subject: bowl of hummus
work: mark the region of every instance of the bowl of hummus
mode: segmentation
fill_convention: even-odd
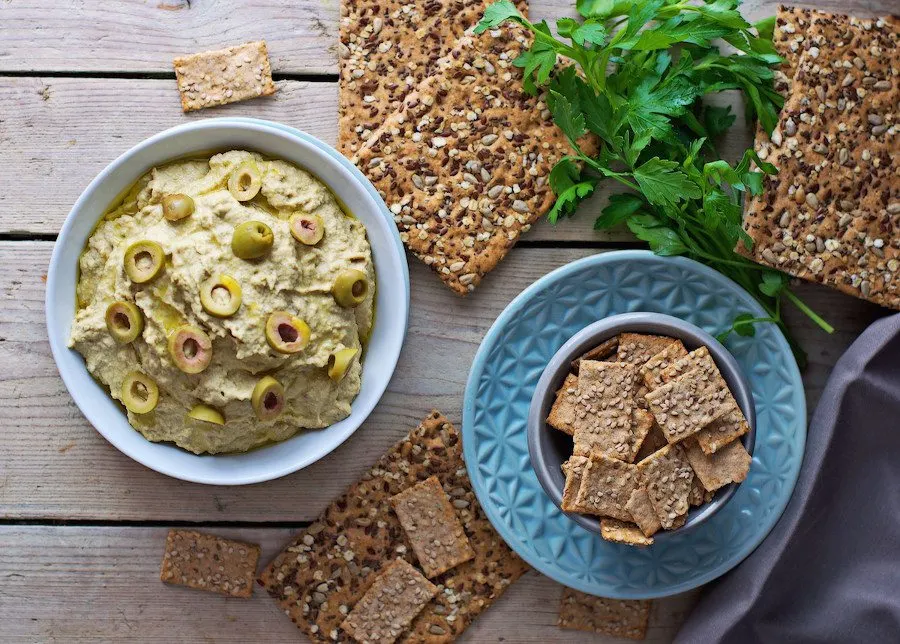
[[[181,479],[212,484],[243,484],[272,479],[302,468],[332,451],[362,424],[385,390],[397,361],[406,331],[409,296],[407,265],[396,227],[373,187],[338,152],[302,132],[267,122],[238,119],[212,119],[174,128],[146,140],[115,161],[90,184],[70,212],[54,249],[47,281],[47,323],[52,350],[64,381],[78,406],[98,431],[125,454],[158,471]]]

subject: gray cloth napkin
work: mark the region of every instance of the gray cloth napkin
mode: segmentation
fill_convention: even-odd
[[[676,643],[745,643],[900,642],[900,313],[873,323],[836,364],[810,425],[800,478],[786,511],[766,540],[736,569],[708,588],[676,638]]]

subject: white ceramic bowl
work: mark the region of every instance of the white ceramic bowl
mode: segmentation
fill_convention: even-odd
[[[334,149],[299,131],[269,122],[246,119],[209,119],[176,127],[149,138],[115,160],[93,180],[74,205],[63,226],[53,252],[47,279],[46,312],[50,346],[64,383],[84,415],[104,437],[126,455],[148,467],[172,477],[200,483],[224,485],[248,484],[273,479],[303,468],[333,451],[361,425],[381,398],[394,371],[406,333],[409,304],[409,279],[405,255],[395,224],[376,191],[361,173]],[[197,456],[169,444],[151,443],[129,425],[124,411],[90,375],[80,355],[66,346],[75,310],[75,293],[79,256],[97,220],[119,194],[152,167],[177,158],[232,149],[248,149],[301,166],[317,175],[366,227],[373,254],[377,282],[376,321],[363,363],[362,386],[349,417],[327,428],[303,432],[283,442],[241,454]]]

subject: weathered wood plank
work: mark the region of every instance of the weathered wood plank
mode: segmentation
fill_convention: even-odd
[[[388,392],[372,416],[344,446],[315,465],[276,482],[237,488],[210,487],[175,481],[139,466],[107,443],[85,421],[65,390],[49,352],[44,322],[43,281],[52,244],[45,242],[0,242],[0,365],[0,473],[0,516],[11,518],[54,518],[119,520],[310,521],[385,450],[435,406],[455,422],[460,422],[462,397],[469,366],[483,336],[505,305],[527,285],[554,268],[593,252],[588,250],[523,248],[514,252],[474,294],[465,300],[452,294],[418,262],[411,262],[413,289],[409,336]],[[817,311],[828,312],[840,332],[831,337],[815,330],[803,316],[792,315],[796,333],[810,353],[811,365],[805,378],[810,405],[816,401],[832,365],[857,334],[883,310],[821,287],[804,286],[799,291]]]
[[[46,526],[5,526],[0,529],[0,632],[4,641],[114,642],[133,641],[209,641],[224,642],[301,641],[303,636],[259,587],[250,600],[227,598],[194,590],[163,585],[158,579],[167,528],[60,527]],[[555,625],[561,585],[533,571],[512,586],[502,599],[475,622],[461,641],[570,642],[584,641],[584,634],[558,629]],[[654,602],[647,643],[669,642],[698,595],[692,592]],[[200,529],[205,531],[262,545],[261,563],[270,560],[289,538],[292,531],[284,529]],[[597,643],[616,640],[596,638]]]

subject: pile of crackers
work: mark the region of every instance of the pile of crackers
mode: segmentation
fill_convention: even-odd
[[[599,345],[575,361],[555,399],[547,421],[550,426],[573,437],[573,455],[562,465],[566,478],[561,509],[601,517],[601,534],[606,540],[638,546],[651,545],[656,531],[677,529],[685,524],[690,508],[711,501],[715,492],[730,483],[744,481],[752,459],[739,438],[749,431],[749,426],[706,346],[689,352],[680,340],[664,336],[624,333]]]
[[[749,203],[743,226],[755,242],[752,251],[740,243],[737,250],[758,262],[807,280],[822,283],[884,306],[900,309],[900,173],[898,167],[900,152],[900,19],[893,17],[864,19],[799,8],[780,7],[776,15],[775,45],[785,62],[777,74],[776,87],[787,99],[771,138],[759,130],[756,147],[761,158],[777,166],[779,174],[767,178],[764,193]]]

